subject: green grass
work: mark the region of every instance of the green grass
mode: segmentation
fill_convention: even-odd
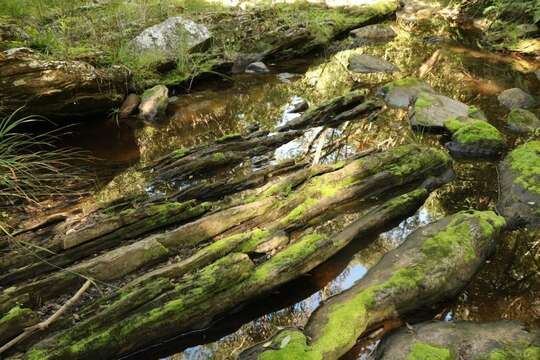
[[[386,10],[381,6],[375,6],[366,13],[327,8],[305,3],[271,5],[265,2],[253,9],[226,8],[203,0],[111,0],[99,2],[87,0],[3,0],[0,9],[0,21],[16,25],[28,34],[29,39],[16,39],[9,42],[0,43],[0,50],[15,46],[28,46],[54,59],[84,60],[98,67],[106,67],[114,65],[125,65],[134,72],[133,85],[137,91],[160,83],[170,85],[183,83],[199,74],[212,71],[216,63],[234,60],[237,54],[263,52],[279,44],[299,31],[308,32],[312,39],[291,51],[306,49],[326,43],[339,32],[363,23],[380,11]],[[163,55],[158,53],[145,54],[131,50],[130,41],[143,30],[172,16],[184,16],[208,27],[213,35],[209,48],[202,53],[193,52],[186,48],[178,49],[176,68],[164,75],[156,70],[156,65],[163,61]],[[395,5],[389,0],[387,8]]]
[[[39,135],[32,135],[18,130],[23,126],[27,127],[33,123],[47,121],[41,117],[31,116],[17,119],[17,112],[0,120],[0,205],[17,204],[22,202],[32,202],[36,203],[42,198],[57,195],[66,195],[72,193],[70,189],[78,184],[87,177],[84,170],[73,165],[77,161],[86,161],[91,158],[83,151],[69,148],[58,148],[54,145],[63,129],[43,133]]]

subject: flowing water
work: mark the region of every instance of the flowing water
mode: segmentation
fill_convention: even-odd
[[[374,46],[354,47],[350,39],[335,43],[327,53],[312,55],[303,60],[272,66],[269,75],[243,75],[234,77],[233,81],[212,81],[199,84],[188,94],[180,90],[169,106],[170,119],[159,126],[136,129],[113,120],[81,127],[70,141],[90,150],[97,156],[115,164],[109,172],[108,182],[101,185],[97,198],[105,201],[144,188],[146,176],[139,170],[140,166],[175,149],[187,147],[234,133],[244,133],[253,123],[270,130],[283,119],[285,109],[295,97],[301,97],[314,106],[329,98],[346,93],[351,89],[365,89],[372,94],[383,84],[394,79],[412,75],[440,48],[441,56],[424,79],[441,93],[482,109],[490,121],[506,135],[508,144],[512,147],[516,139],[506,131],[503,119],[506,111],[498,105],[496,97],[501,90],[517,86],[530,93],[540,94],[540,82],[531,71],[540,68],[540,64],[510,56],[491,53],[473,47],[475,38],[464,37],[459,30],[441,22],[421,27],[405,28],[390,22],[399,35],[391,43]],[[481,210],[494,208],[498,196],[496,161],[455,161],[456,179],[434,193],[416,214],[382,235],[360,239],[345,250],[307,275],[253,303],[245,305],[203,330],[182,336],[131,357],[145,359],[164,358],[190,360],[215,359],[229,359],[254,343],[262,341],[284,326],[302,326],[314,310],[329,297],[350,287],[365,275],[384,253],[398,246],[410,232],[423,225],[458,211],[473,208]],[[481,270],[466,289],[455,299],[428,309],[421,309],[404,320],[411,323],[427,318],[479,320],[516,319],[540,327],[539,252],[540,232],[521,230],[505,234],[500,240],[496,255]],[[340,136],[347,141],[334,158],[375,147],[385,148],[412,142],[441,146],[441,139],[435,135],[412,133],[407,122],[405,111],[387,109],[376,121],[351,124],[328,136]],[[399,66],[401,72],[392,74],[353,74],[347,70],[347,59],[353,53],[364,53],[382,57]],[[365,359],[378,341],[375,336],[367,341],[360,342],[345,358],[350,359]],[[308,136],[277,151],[282,158],[301,153],[310,141]],[[92,142],[82,143],[82,138],[90,138]]]

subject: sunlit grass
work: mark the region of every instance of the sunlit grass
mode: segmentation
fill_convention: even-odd
[[[17,204],[28,202],[37,203],[40,199],[57,195],[67,195],[73,193],[73,189],[76,184],[88,180],[87,171],[74,165],[74,163],[87,161],[91,158],[84,151],[71,148],[56,148],[55,143],[63,130],[56,130],[35,135],[20,131],[22,126],[29,126],[34,123],[48,121],[42,117],[32,116],[17,118],[17,112],[0,120],[0,205]]]

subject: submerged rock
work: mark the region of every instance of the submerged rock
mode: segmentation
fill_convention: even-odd
[[[245,71],[246,73],[255,74],[262,74],[269,73],[270,71],[266,65],[261,61],[257,61],[257,62],[252,63],[247,66]]]
[[[525,359],[540,359],[540,334],[536,331],[530,332],[525,329],[523,325],[515,321],[502,321],[480,322],[459,321],[453,322],[432,321],[419,324],[413,326],[413,331],[403,328],[384,339],[377,349],[376,360],[407,360],[411,359],[422,360],[432,359],[451,360],[458,354],[460,359]]]
[[[402,245],[384,255],[380,262],[370,269],[367,274],[351,288],[327,300],[314,312],[303,330],[291,329],[280,332],[269,341],[247,350],[239,358],[243,360],[262,359],[270,360],[287,359],[320,359],[331,360],[338,359],[356,344],[358,338],[369,329],[381,324],[387,319],[394,318],[396,313],[401,314],[438,302],[455,295],[467,284],[495,248],[497,236],[505,224],[504,219],[493,212],[470,211],[458,213],[421,228],[409,235]]]
[[[445,96],[422,91],[418,96],[415,102],[410,115],[410,124],[414,127],[438,131],[445,130],[445,122],[452,119],[461,118],[465,121],[472,118],[485,119],[485,116],[476,108]]]
[[[359,42],[363,45],[378,44],[383,44],[393,40],[397,35],[394,30],[390,27],[385,25],[379,24],[374,24],[372,25],[368,25],[351,31],[350,34],[352,36]]]
[[[131,44],[133,48],[140,51],[160,53],[172,58],[177,58],[182,52],[191,51],[204,45],[211,37],[209,30],[203,25],[196,23],[189,19],[179,16],[171,17],[160,23],[146,29],[133,39]]]
[[[163,85],[158,85],[146,90],[141,97],[141,101],[139,105],[139,116],[143,121],[150,122],[158,120],[164,116],[168,103],[168,88]]]
[[[232,65],[231,72],[234,74],[239,74],[245,72],[248,65],[261,61],[264,58],[264,54],[260,53],[253,53],[249,54],[238,54]]]
[[[399,68],[393,64],[383,59],[375,57],[370,55],[362,54],[355,54],[357,55],[352,55],[349,59],[348,69],[353,72],[360,73],[366,73],[389,72],[394,72],[399,71]]]
[[[486,121],[474,119],[453,119],[445,122],[445,126],[452,134],[452,141],[446,145],[453,156],[474,157],[486,157],[498,155],[504,150],[505,143],[502,134],[492,125]]]
[[[99,70],[87,63],[79,61],[59,61],[49,60],[26,48],[15,48],[0,53],[0,96],[3,112],[12,112],[21,107],[25,107],[34,114],[44,115],[50,117],[87,117],[108,112],[122,101],[126,92],[126,86],[131,74],[125,67],[113,66],[106,70]]]
[[[120,107],[118,115],[120,119],[125,119],[134,114],[137,108],[141,101],[141,99],[138,95],[134,94],[129,94],[124,101]]]
[[[510,109],[519,108],[524,109],[528,109],[534,107],[536,103],[535,99],[529,94],[522,90],[518,88],[511,88],[503,91],[498,97],[499,102],[504,106]]]
[[[399,108],[408,108],[411,104],[418,96],[419,94],[424,92],[429,93],[434,93],[434,91],[427,83],[417,78],[411,77],[393,81],[385,85],[379,90],[379,94],[383,96],[385,101],[389,106]]]
[[[540,128],[540,119],[533,113],[527,110],[523,109],[512,109],[508,116],[507,120],[509,129],[514,132],[519,133],[524,133],[533,132]]]
[[[540,141],[531,141],[518,147],[509,154],[499,166],[500,182],[500,199],[497,205],[499,213],[504,216],[512,227],[526,225],[535,227],[540,226]]]

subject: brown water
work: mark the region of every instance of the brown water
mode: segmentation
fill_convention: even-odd
[[[456,30],[439,25],[416,31],[399,30],[394,24],[399,36],[389,44],[346,50],[348,41],[335,45],[337,51],[330,55],[322,54],[298,63],[282,64],[266,76],[236,76],[233,82],[204,83],[189,94],[181,94],[169,105],[170,119],[159,127],[134,129],[121,124],[119,132],[113,121],[80,129],[80,133],[91,140],[77,144],[91,150],[98,156],[121,163],[136,164],[117,176],[95,196],[103,201],[143,189],[146,178],[137,168],[175,149],[192,146],[227,134],[244,132],[252,123],[270,131],[282,118],[285,108],[294,96],[303,97],[313,106],[353,88],[365,88],[372,93],[382,84],[393,79],[411,75],[440,48],[442,56],[425,78],[438,92],[482,109],[493,124],[506,134],[509,147],[517,140],[506,132],[504,121],[505,110],[498,105],[496,95],[503,89],[517,87],[534,94],[540,94],[540,83],[531,71],[540,68],[540,64],[514,57],[491,53],[461,45],[468,41],[455,41]],[[455,161],[456,180],[435,192],[416,214],[386,233],[362,239],[307,275],[264,298],[236,310],[207,329],[174,339],[138,355],[133,358],[154,359],[168,356],[172,359],[194,360],[211,359],[230,359],[254,343],[262,341],[283,326],[302,326],[314,310],[329,297],[351,287],[389,250],[398,246],[412,230],[437,219],[464,209],[493,209],[498,197],[496,163],[487,161]],[[429,309],[421,309],[406,319],[410,323],[427,318],[480,320],[515,319],[540,327],[540,232],[521,230],[504,234],[499,241],[497,253],[482,269],[468,286],[456,299]],[[344,150],[338,156],[375,147],[388,148],[404,143],[417,142],[440,146],[440,139],[434,135],[416,134],[409,129],[404,110],[386,110],[375,123],[350,124],[341,136],[347,135]],[[353,53],[366,53],[382,57],[399,66],[401,70],[398,74],[352,74],[346,70],[347,59]],[[360,343],[345,359],[365,359],[378,341],[374,337],[371,341]],[[282,156],[291,156],[304,146],[309,139],[304,139],[281,151]]]

